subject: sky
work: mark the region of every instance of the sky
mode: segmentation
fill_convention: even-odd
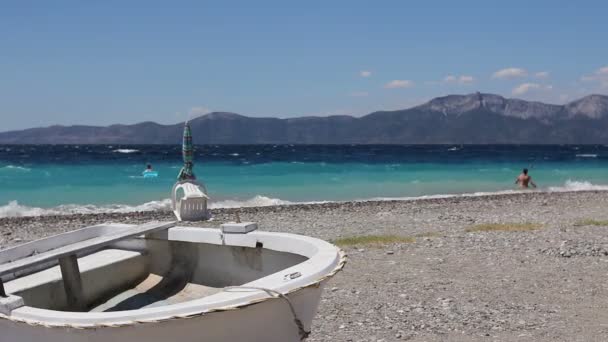
[[[112,1],[56,1],[4,0],[0,4],[0,131],[59,124],[102,125],[148,121],[175,123],[213,111],[228,111],[250,116],[269,117],[321,116],[346,114],[360,116],[374,111],[409,108],[435,97],[450,94],[465,94],[477,91],[552,103],[565,103],[592,93],[608,94],[608,20],[608,1],[467,1],[327,1]]]

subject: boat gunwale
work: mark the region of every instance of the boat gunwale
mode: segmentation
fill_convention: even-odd
[[[65,312],[24,306],[15,310],[9,315],[0,314],[0,318],[32,325],[50,327],[66,327],[79,329],[128,326],[145,323],[156,323],[170,320],[196,317],[212,313],[239,309],[277,298],[263,291],[252,290],[251,287],[268,288],[286,295],[311,287],[317,287],[340,271],[346,263],[346,254],[339,248],[323,240],[296,234],[256,231],[245,234],[222,234],[220,230],[215,228],[181,227],[177,226],[162,232],[153,234],[147,238],[243,247],[255,247],[257,242],[262,242],[267,249],[302,255],[309,259],[295,265],[242,285],[242,291],[233,291],[239,287],[227,286],[231,291],[222,291],[213,295],[179,303],[159,307],[101,313]],[[288,249],[294,247],[293,241],[300,247],[314,248],[311,255],[303,255],[301,251],[297,252]],[[300,271],[301,277],[288,281],[277,282],[285,273],[289,274]],[[275,286],[269,286],[268,282],[274,282]],[[291,240],[292,244],[286,243],[285,239]],[[268,243],[276,246],[268,247]]]

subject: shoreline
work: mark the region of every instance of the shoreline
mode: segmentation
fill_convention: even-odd
[[[417,208],[438,213],[456,208],[467,211],[472,208],[493,203],[506,206],[534,204],[543,207],[557,201],[573,201],[578,202],[589,197],[608,198],[608,190],[589,190],[554,192],[529,190],[507,193],[491,193],[479,195],[461,195],[403,199],[361,200],[338,202],[298,203],[266,206],[210,209],[211,220],[199,222],[180,222],[180,225],[219,228],[220,224],[236,220],[237,212],[241,219],[258,222],[261,230],[293,232],[328,239],[340,237],[333,234],[302,231],[288,228],[280,221],[274,222],[278,216],[290,215],[294,218],[302,217],[302,222],[288,220],[290,226],[299,227],[311,220],[306,217],[311,214],[334,213],[337,222],[324,222],[325,227],[340,223],[339,216],[347,216],[359,218],[357,225],[364,222],[375,225],[374,215],[378,213],[389,213],[393,210],[398,209],[405,212],[407,218],[411,218],[411,210]],[[58,234],[92,225],[112,222],[138,224],[156,220],[163,221],[175,221],[175,215],[169,210],[117,212],[29,216],[5,217],[0,218],[0,249],[52,235]],[[471,216],[479,214],[474,212]]]
[[[604,189],[564,190],[539,190],[533,189],[511,190],[504,190],[492,192],[481,192],[454,194],[425,195],[413,197],[397,197],[393,198],[389,197],[376,197],[368,199],[361,199],[338,201],[325,201],[291,202],[283,204],[240,206],[242,207],[219,207],[208,209],[213,213],[221,213],[239,211],[249,212],[250,211],[261,212],[269,208],[282,208],[311,209],[344,205],[351,206],[355,204],[372,204],[398,202],[432,202],[444,200],[477,199],[475,198],[494,199],[504,197],[512,196],[516,197],[521,196],[543,196],[557,194],[592,193],[608,193],[608,188]],[[15,219],[50,218],[82,217],[93,216],[118,217],[127,216],[145,216],[150,213],[172,213],[171,209],[156,209],[152,210],[112,211],[113,210],[88,213],[44,214],[40,215],[6,216],[0,218],[0,226],[3,221]],[[51,208],[43,208],[31,207],[44,210],[52,210],[57,207]],[[75,204],[66,204],[70,206]],[[163,200],[157,202],[163,202]]]

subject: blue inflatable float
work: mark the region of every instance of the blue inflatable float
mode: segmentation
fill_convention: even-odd
[[[158,172],[156,171],[147,170],[143,172],[143,177],[146,178],[154,178],[158,177]]]

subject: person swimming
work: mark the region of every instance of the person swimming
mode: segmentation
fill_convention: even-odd
[[[143,172],[142,174],[144,178],[155,178],[158,176],[158,172],[153,170],[152,166],[151,164],[147,164],[146,168]]]
[[[515,182],[515,184],[519,185],[520,188],[524,188],[525,189],[529,188],[530,184],[533,188],[537,188],[536,184],[532,181],[532,177],[528,175],[528,169],[524,168],[522,172],[517,178]]]

